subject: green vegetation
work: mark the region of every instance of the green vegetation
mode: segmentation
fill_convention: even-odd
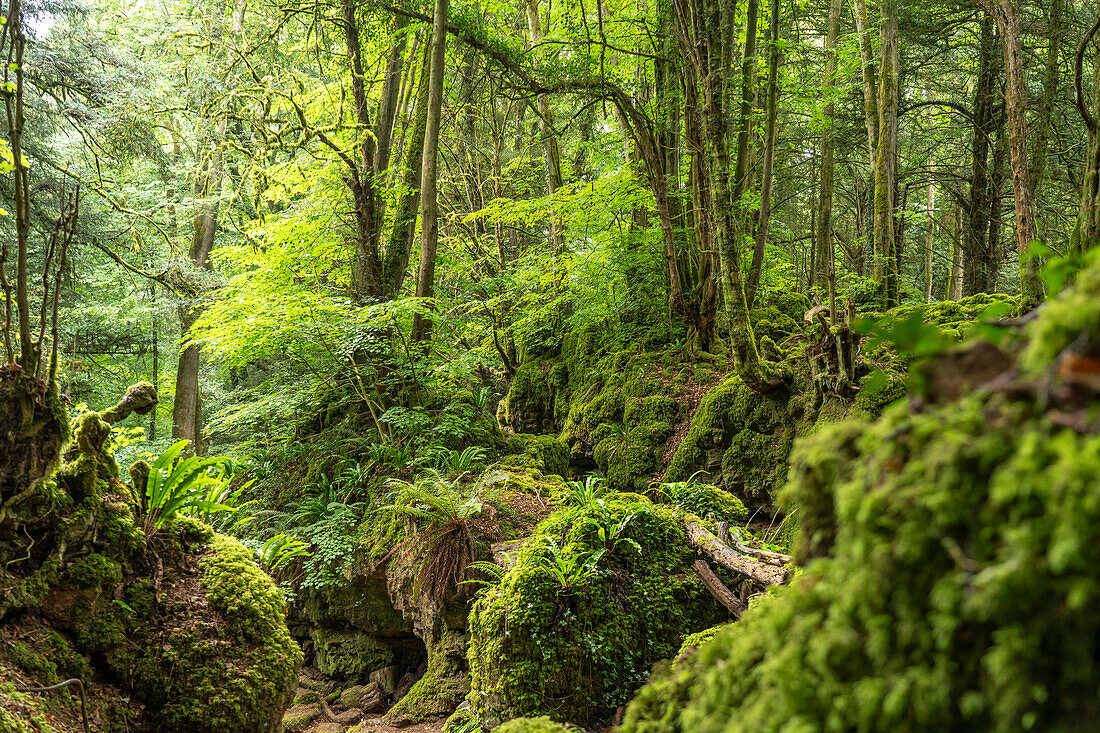
[[[1092,512],[1100,377],[1100,71],[1098,7],[1082,0],[703,3],[699,0],[255,3],[0,0],[0,320],[0,730],[81,728],[72,690],[41,697],[21,691],[73,675],[93,691],[93,724],[106,731],[257,731],[349,726],[362,711],[399,727],[449,717],[449,733],[546,732],[624,724],[626,731],[1037,729],[1097,728]]]

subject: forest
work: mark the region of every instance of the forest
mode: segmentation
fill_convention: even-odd
[[[1063,0],[0,0],[0,704],[0,733],[391,733],[728,733],[772,731],[1063,731],[1100,729],[1100,68],[1100,2]]]

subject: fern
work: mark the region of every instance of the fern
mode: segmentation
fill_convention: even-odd
[[[226,497],[225,490],[231,480],[234,465],[230,459],[222,457],[209,458],[189,457],[176,460],[189,443],[187,439],[174,444],[152,462],[149,478],[146,485],[146,506],[145,529],[147,535],[151,535],[177,514],[186,513],[202,518],[209,518],[216,513],[237,511],[237,507],[222,502]]]

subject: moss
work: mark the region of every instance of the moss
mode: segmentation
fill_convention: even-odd
[[[805,313],[811,309],[811,302],[806,295],[796,292],[775,292],[767,298],[765,305],[776,308],[779,312],[797,321],[801,321]]]
[[[706,385],[713,383],[717,379],[717,375],[712,368],[704,366],[705,367],[699,367],[694,370],[693,379],[697,384]]]
[[[481,731],[480,721],[469,704],[464,704],[457,709],[447,720],[442,729],[441,733],[473,733],[473,731]]]
[[[785,463],[794,438],[794,428],[785,394],[759,394],[744,386],[738,375],[732,375],[704,395],[692,418],[688,432],[680,443],[665,473],[665,480],[672,482],[684,481],[701,470],[722,480],[722,487],[741,498],[748,507],[768,506],[785,477]]]
[[[917,410],[904,403],[894,405],[875,423],[852,421],[826,426],[799,444],[792,461],[792,477],[781,498],[787,506],[798,504],[805,566],[790,585],[754,602],[738,623],[723,629],[699,651],[695,665],[673,686],[663,674],[638,695],[652,704],[629,718],[623,730],[704,733],[783,730],[1082,730],[1095,728],[1098,715],[1096,692],[1100,684],[1100,513],[1095,477],[1100,474],[1100,435],[1059,426],[1047,401],[1022,388],[1016,393],[970,395],[955,403]],[[1060,351],[1048,343],[1024,354],[1037,369]],[[1060,343],[1072,335],[1043,324],[1031,333]],[[1099,332],[1096,291],[1077,307],[1093,304],[1087,333]],[[1096,409],[1094,394],[1081,395],[1075,409]],[[1037,320],[1064,318],[1055,308]]]
[[[348,631],[338,631],[323,628],[314,630],[312,634],[316,652],[316,665],[321,674],[327,677],[343,680],[366,681],[370,673],[393,663],[394,657],[391,648],[382,641],[364,632]]]
[[[567,731],[566,727],[547,716],[540,716],[531,718],[518,718],[505,722],[493,729],[492,733],[563,733]]]
[[[549,714],[558,720],[589,727],[606,718],[645,677],[652,662],[675,653],[684,635],[713,624],[721,616],[715,602],[689,567],[695,556],[687,543],[679,513],[670,507],[612,498],[601,504],[559,510],[541,523],[501,582],[485,591],[470,612],[471,703],[486,728],[520,716]],[[555,554],[564,561],[588,557],[598,548],[608,549],[598,538],[598,528],[624,523],[624,534],[642,547],[639,556],[628,543],[620,542],[601,558],[595,570],[563,585],[547,568]],[[547,548],[550,538],[559,549],[556,554]]]
[[[428,650],[428,661],[426,673],[411,687],[408,693],[387,712],[385,721],[398,727],[402,727],[447,716],[453,712],[471,690],[465,657],[467,645],[464,637],[441,623],[435,629]]]
[[[62,574],[61,581],[73,583],[83,588],[102,588],[109,589],[122,582],[122,569],[119,563],[97,553],[92,553],[68,565]]]
[[[1046,370],[1067,347],[1085,334],[1094,342],[1100,332],[1100,266],[1094,264],[1081,272],[1074,287],[1047,301],[1044,305],[1043,317],[1030,324],[1028,328],[1029,342],[1021,360],[1023,366],[1031,373],[1038,374]]]
[[[647,441],[646,436],[610,437],[603,440],[595,446],[594,458],[606,477],[609,486],[613,491],[643,493],[648,489],[651,478],[658,468],[660,463],[659,444],[664,441],[658,437],[661,433],[655,433],[653,441]]]
[[[855,406],[867,416],[874,418],[880,416],[887,405],[906,396],[908,392],[907,384],[905,375],[893,370],[886,371],[875,371],[864,377],[861,381],[854,402]]]
[[[278,587],[253,562],[251,552],[231,538],[217,534],[199,563],[207,601],[224,623],[215,629],[181,625],[150,644],[147,655],[135,669],[138,690],[152,711],[159,731],[201,733],[230,730],[265,732],[269,720],[281,713],[292,696],[302,654],[284,625],[285,605]]]
[[[542,434],[555,432],[555,406],[558,390],[565,385],[560,384],[560,375],[550,373],[550,364],[542,361],[528,361],[520,365],[513,377],[508,393],[503,401],[500,415],[501,421],[518,433]]]
[[[710,484],[694,482],[676,482],[665,485],[666,499],[676,506],[703,519],[708,519],[717,522],[724,521],[731,525],[741,524],[749,518],[749,513],[742,502],[732,495]]]
[[[49,711],[56,699],[37,694],[20,692],[13,683],[4,679],[6,670],[0,666],[0,733],[60,733],[59,729],[53,726],[50,721],[57,722],[56,716]]]
[[[532,466],[545,474],[554,474],[564,476],[568,473],[569,459],[569,447],[555,435],[537,435],[515,434],[509,442],[509,449],[515,452],[522,452],[529,458]]]
[[[674,399],[666,395],[652,395],[648,397],[633,399],[624,408],[624,420],[628,425],[636,426],[646,423],[671,423],[675,420],[677,405]]]

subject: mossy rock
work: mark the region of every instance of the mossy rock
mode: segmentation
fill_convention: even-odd
[[[624,421],[631,426],[636,426],[648,423],[670,423],[674,422],[677,410],[677,404],[672,397],[665,395],[651,395],[647,397],[632,400],[626,404],[624,411]]]
[[[317,669],[326,677],[347,681],[355,681],[366,682],[371,672],[394,663],[394,654],[390,646],[380,639],[368,633],[360,631],[339,631],[325,628],[313,629],[311,636],[314,643]]]
[[[664,485],[665,496],[661,498],[688,512],[701,518],[717,522],[725,522],[731,525],[741,524],[749,518],[749,512],[741,501],[729,493],[709,484],[694,482],[677,482]]]
[[[569,448],[564,441],[553,435],[540,435],[516,434],[510,439],[508,447],[511,452],[522,453],[530,459],[529,465],[545,474],[553,474],[561,476],[567,475],[569,464]]]
[[[471,690],[466,658],[468,641],[466,636],[440,623],[435,628],[428,647],[428,660],[426,672],[411,688],[386,714],[384,720],[391,725],[401,727],[446,717],[453,713]]]
[[[793,441],[795,427],[789,411],[788,397],[785,393],[761,394],[747,388],[736,374],[727,378],[704,395],[692,418],[689,430],[680,443],[666,470],[665,481],[681,482],[701,471],[708,474],[726,490],[739,498],[751,509],[771,507],[776,493],[786,477],[786,463]]]
[[[233,539],[218,534],[200,560],[201,582],[209,609],[220,622],[215,624],[198,622],[191,599],[179,599],[169,605],[169,624],[149,638],[144,656],[130,672],[135,676],[135,691],[150,707],[159,732],[217,733],[229,730],[262,733],[273,732],[281,721],[282,712],[293,698],[302,654],[285,627],[285,605],[281,593],[270,578],[257,567],[249,550]]]
[[[486,729],[517,717],[549,714],[556,720],[589,727],[607,719],[645,677],[654,661],[674,654],[685,635],[712,625],[725,616],[690,567],[695,557],[686,539],[681,514],[672,508],[644,502],[630,502],[612,497],[601,504],[561,509],[542,522],[501,582],[481,594],[470,614],[471,703]],[[547,543],[552,538],[562,559],[588,557],[602,545],[597,536],[598,526],[612,526],[624,522],[624,536],[640,544],[640,555],[625,541],[600,558],[595,568],[564,586],[546,569],[552,555]]]
[[[67,412],[58,395],[57,387],[40,382],[27,372],[6,365],[0,366],[0,501],[5,501],[30,488],[50,474],[58,464],[64,446],[70,435],[70,424]]]
[[[493,729],[491,733],[566,733],[566,727],[547,716],[541,716],[532,718],[518,718],[505,722]]]
[[[908,395],[907,381],[904,374],[891,370],[876,370],[864,377],[860,382],[859,388],[854,401],[855,406],[867,417],[875,418],[881,415],[886,406]]]
[[[797,556],[804,567],[791,584],[753,603],[738,623],[722,629],[685,670],[657,675],[628,708],[623,733],[720,733],[777,730],[1091,730],[1100,722],[1095,695],[1100,683],[1100,621],[1100,503],[1096,499],[1096,478],[1100,473],[1100,438],[1093,429],[1077,430],[1059,425],[1046,399],[1021,384],[1015,392],[972,394],[939,406],[895,404],[875,423],[852,420],[825,426],[795,447],[790,481],[780,496],[785,506],[798,509],[802,535]],[[1085,291],[1065,296],[1061,304],[1091,311],[1077,330],[1060,328],[1068,314],[1049,307],[1028,330],[1033,339],[1023,357],[1026,366],[1042,371],[1071,342],[1095,349],[1100,339],[1100,273],[1094,270],[1080,278]],[[1076,407],[1095,411],[1098,400],[1093,392],[1077,394]]]
[[[553,370],[551,361],[529,361],[521,364],[514,375],[508,392],[499,409],[499,420],[517,433],[546,434],[557,432],[555,421],[555,406],[564,387],[564,376],[560,370]]]
[[[651,439],[644,434],[639,436],[632,433],[625,437],[608,437],[595,446],[594,457],[597,464],[606,476],[608,485],[613,491],[643,493],[647,490],[652,477],[660,466],[660,446],[664,441],[662,434],[666,436],[672,430],[666,423],[663,428],[654,432]]]

